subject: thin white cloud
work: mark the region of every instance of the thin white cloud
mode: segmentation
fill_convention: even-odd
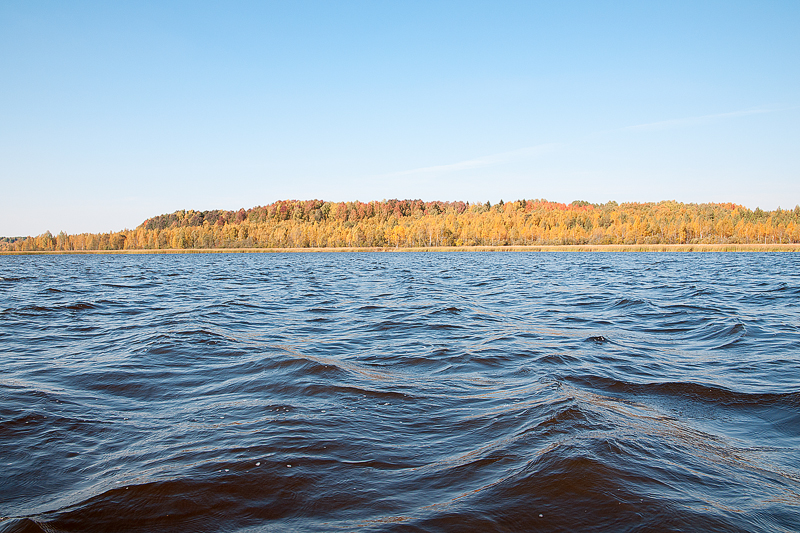
[[[564,148],[571,143],[546,143],[537,145],[480,157],[448,164],[429,166],[384,174],[379,177],[383,178],[419,175],[438,175],[467,170],[498,165],[551,152],[557,148]],[[798,109],[800,105],[780,108],[754,108],[745,110],[666,120],[629,126],[603,131],[599,131],[584,138],[584,140],[599,134],[624,131],[650,131],[682,127],[707,123],[718,120],[758,114],[770,113]]]
[[[758,108],[722,113],[705,115],[701,116],[680,118],[629,126],[610,131],[638,131],[657,130],[701,124],[723,119],[788,110],[797,108],[796,106],[787,108]]]
[[[540,155],[551,151],[561,145],[558,143],[548,143],[500,153],[454,163],[424,167],[391,173],[384,175],[386,177],[391,177],[422,174],[441,174],[464,170],[491,166],[506,163],[511,161]]]

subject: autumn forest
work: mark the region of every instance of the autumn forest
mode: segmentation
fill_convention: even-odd
[[[34,237],[0,237],[0,251],[57,251],[246,248],[407,247],[604,244],[771,244],[800,243],[800,209],[765,211],[732,204],[687,204],[671,201],[652,203],[617,203],[593,204],[580,200],[568,204],[537,200],[521,200],[494,204],[408,200],[390,200],[367,202],[336,202],[287,200],[245,210],[179,211],[150,218],[134,229],[98,234],[44,234]]]

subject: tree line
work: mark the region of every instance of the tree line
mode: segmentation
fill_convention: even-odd
[[[567,204],[537,199],[510,202],[480,203],[409,200],[390,200],[367,202],[337,202],[288,200],[237,211],[217,210],[204,211],[184,210],[149,218],[136,228],[106,233],[52,234],[48,231],[39,236],[0,238],[0,251],[55,251],[165,249],[351,247],[409,247],[602,244],[758,244],[800,243],[800,205],[790,210],[753,210],[731,203],[688,204],[672,201],[652,203],[618,203],[613,201],[602,204],[577,201]]]

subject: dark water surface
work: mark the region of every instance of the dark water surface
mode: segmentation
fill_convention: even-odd
[[[332,254],[57,256],[1,256],[0,266],[0,531],[729,531],[800,531],[800,254],[750,254],[342,253]]]

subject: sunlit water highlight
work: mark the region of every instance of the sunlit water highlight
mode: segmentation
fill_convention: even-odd
[[[800,256],[791,254],[320,253],[134,256],[2,256],[0,264],[0,531],[750,531],[800,530]]]

